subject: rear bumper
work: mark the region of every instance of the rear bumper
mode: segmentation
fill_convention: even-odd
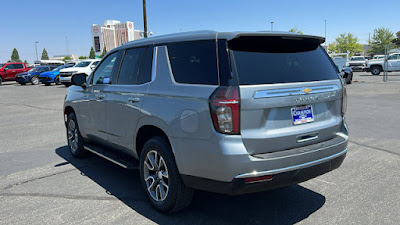
[[[225,194],[232,195],[237,195],[270,190],[303,182],[336,169],[341,165],[345,158],[347,152],[347,148],[343,151],[330,157],[313,162],[307,165],[299,165],[298,167],[288,168],[283,172],[275,173],[278,171],[264,171],[260,173],[265,175],[270,174],[275,174],[271,180],[264,181],[253,183],[246,183],[244,177],[238,176],[230,182],[224,182],[192,176],[182,175],[182,179],[186,186],[201,190]],[[254,174],[247,174],[244,176],[248,177]]]
[[[314,176],[320,175],[338,167],[343,160],[347,151],[348,139],[347,125],[343,121],[335,138],[306,146],[268,153],[251,155],[248,153],[240,135],[226,135],[216,134],[206,140],[186,139],[171,139],[171,143],[173,147],[178,168],[184,178],[185,184],[193,188],[206,190],[191,180],[195,178],[209,180],[218,183],[222,183],[233,187],[226,191],[214,191],[223,193],[236,192],[236,183],[244,182],[243,179],[271,175],[275,176],[272,181],[266,182],[263,190],[284,186],[310,179]],[[283,177],[289,176],[288,180],[279,180]],[[305,175],[302,171],[307,171],[306,174],[314,174],[313,176]],[[324,169],[320,170],[321,164]],[[304,179],[297,178],[304,177]]]

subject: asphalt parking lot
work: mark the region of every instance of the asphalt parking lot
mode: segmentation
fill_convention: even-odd
[[[140,187],[138,170],[128,171],[96,156],[79,160],[72,158],[67,149],[65,130],[63,123],[62,108],[66,88],[62,86],[27,85],[22,86],[12,82],[4,83],[0,89],[0,224],[172,224],[367,224],[398,224],[400,220],[400,125],[399,117],[400,105],[400,73],[390,73],[389,82],[383,84],[381,76],[373,76],[368,73],[355,72],[353,84],[348,85],[348,110],[346,116],[350,131],[350,139],[347,157],[339,169],[301,184],[267,192],[232,197],[213,193],[197,192],[191,205],[187,210],[176,214],[164,215],[157,212],[148,204]]]

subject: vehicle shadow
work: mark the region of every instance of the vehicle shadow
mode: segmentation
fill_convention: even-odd
[[[192,204],[185,210],[181,212],[173,214],[162,214],[153,209],[147,201],[140,185],[140,178],[138,170],[126,170],[97,156],[92,155],[85,159],[76,159],[71,156],[66,145],[55,150],[58,155],[80,170],[82,174],[88,177],[106,190],[108,194],[114,196],[138,213],[158,224],[258,224],[293,224],[301,221],[306,218],[319,209],[324,205],[326,200],[324,196],[299,185],[293,185],[288,187],[266,192],[236,196],[230,196],[219,194],[197,191],[194,196]]]

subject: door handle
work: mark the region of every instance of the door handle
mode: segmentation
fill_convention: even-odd
[[[105,94],[99,94],[96,96],[100,99],[104,99],[105,98]]]
[[[140,101],[140,98],[136,97],[132,97],[128,98],[128,101],[132,103],[135,103]]]

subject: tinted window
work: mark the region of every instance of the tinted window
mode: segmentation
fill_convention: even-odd
[[[23,64],[14,64],[14,69],[20,69],[24,68]]]
[[[118,79],[118,84],[136,84],[138,76],[139,70],[145,50],[145,48],[136,48],[132,49],[129,49],[125,51],[125,53],[121,66]]]
[[[84,61],[79,63],[74,67],[85,67],[90,66],[88,65],[92,62],[88,61]]]
[[[143,60],[139,71],[139,75],[137,84],[143,84],[151,81],[152,69],[153,51],[153,47],[147,47],[145,55]]]
[[[15,69],[14,64],[10,64],[6,66],[5,69],[14,69],[14,67]]]
[[[92,80],[92,84],[109,84],[111,80],[112,73],[115,61],[116,61],[117,56],[117,52],[110,54],[107,58],[103,60],[101,64],[99,65],[94,73]]]
[[[234,43],[230,46],[233,52],[239,79],[239,83],[248,85],[298,82],[317,81],[323,80],[338,79],[337,71],[334,65],[321,47],[312,40],[303,40],[271,39],[267,38],[263,41],[257,40],[246,40],[241,43]]]
[[[168,52],[173,74],[175,81],[179,83],[198,84],[207,84],[214,85],[218,84],[217,62],[216,51],[216,41],[202,41],[200,42],[192,42],[168,45]]]

